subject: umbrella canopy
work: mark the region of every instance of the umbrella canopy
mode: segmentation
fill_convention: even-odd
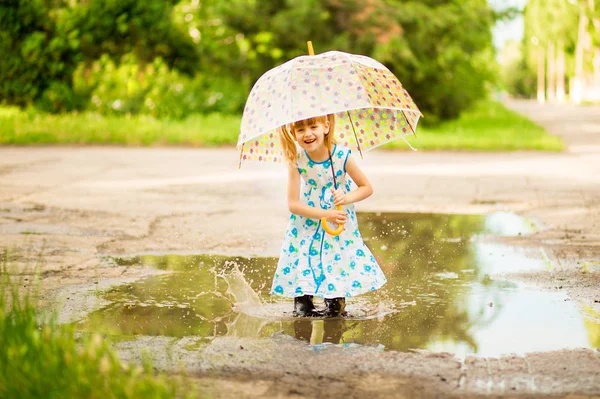
[[[418,121],[422,114],[400,82],[384,65],[369,57],[336,51],[331,51],[313,56],[300,56],[266,72],[256,83],[250,93],[244,110],[237,147],[240,151],[240,162],[247,160],[273,162],[281,162],[284,158],[276,129],[281,126],[312,117],[334,113],[336,118],[335,134],[337,142],[362,153],[408,134],[415,134]]]

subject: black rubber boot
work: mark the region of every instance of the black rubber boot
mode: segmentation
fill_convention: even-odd
[[[341,297],[336,298],[329,298],[331,299],[325,298],[324,300],[326,308],[324,314],[325,317],[334,317],[345,316],[348,314],[345,310],[345,298]]]
[[[313,303],[313,295],[303,295],[305,296],[295,297],[294,300],[294,306],[293,317],[321,317],[323,313],[317,311]]]

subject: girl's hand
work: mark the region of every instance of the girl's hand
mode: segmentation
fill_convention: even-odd
[[[344,224],[346,221],[346,212],[344,211],[333,210],[329,210],[328,209],[326,218],[328,222],[339,224]]]
[[[342,189],[338,189],[336,190],[333,188],[331,188],[333,194],[334,200],[334,206],[340,205],[344,205],[345,203],[345,194]]]

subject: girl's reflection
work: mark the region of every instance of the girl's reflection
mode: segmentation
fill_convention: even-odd
[[[352,326],[347,327],[343,319],[321,320],[315,320],[306,319],[302,320],[294,320],[294,332],[297,339],[306,341],[313,345],[327,342],[335,344],[341,343],[343,333],[352,327]]]

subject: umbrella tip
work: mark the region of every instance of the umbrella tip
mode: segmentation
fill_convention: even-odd
[[[309,55],[313,56],[315,55],[314,53],[313,44],[312,46],[312,41],[307,41],[307,43]]]

